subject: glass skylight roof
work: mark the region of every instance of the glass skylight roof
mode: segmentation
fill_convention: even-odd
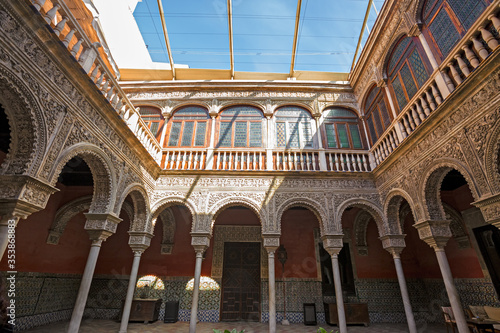
[[[302,0],[300,15],[298,39],[294,70],[348,73],[350,71],[369,0]],[[234,51],[234,71],[246,72],[289,73],[291,65],[297,5],[297,1],[285,0],[232,0],[232,12]],[[230,53],[227,0],[162,0],[163,9],[174,63],[186,65],[190,68],[211,69],[230,69]],[[157,0],[141,0],[133,13],[153,61],[169,63]],[[374,0],[364,33],[358,57],[381,8],[385,0]]]

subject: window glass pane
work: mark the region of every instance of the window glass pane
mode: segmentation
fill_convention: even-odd
[[[340,148],[348,148],[350,147],[349,142],[349,140],[347,132],[347,128],[345,124],[337,124],[337,129],[339,137]]]
[[[255,107],[247,106],[237,106],[231,107],[226,109],[221,112],[220,117],[227,120],[231,119],[234,120],[237,118],[239,120],[257,120],[262,119],[263,115],[261,111]]]
[[[182,138],[181,142],[181,146],[191,146],[193,133],[194,127],[194,122],[184,122],[184,126]]]
[[[197,122],[196,134],[195,138],[195,142],[194,146],[204,146],[205,144],[206,128],[207,122]]]
[[[147,116],[152,115],[156,116],[160,116],[161,113],[160,110],[154,107],[148,106],[139,106],[139,112],[141,116],[145,115]]]
[[[437,0],[439,1],[433,0],[428,0],[425,5],[424,10],[424,17],[427,18],[432,18],[439,7],[442,4],[443,0]]]
[[[312,136],[311,123],[308,121],[302,123],[302,134],[301,138],[303,141],[303,146],[306,148],[312,148]]]
[[[236,122],[235,125],[235,132],[234,147],[247,147],[247,122]]]
[[[419,87],[421,87],[427,80],[429,76],[426,69],[425,68],[421,58],[417,50],[418,49],[414,49],[413,53],[411,54],[410,59],[411,66]]]
[[[260,122],[251,122],[250,125],[250,147],[261,147],[262,145],[262,123]]]
[[[286,143],[286,139],[285,126],[286,123],[280,122],[281,123],[276,123],[276,133],[277,147],[285,147]]]
[[[180,133],[180,131],[182,123],[180,122],[173,122],[171,126],[170,135],[168,146],[177,146],[178,144]]]
[[[448,0],[448,2],[463,26],[467,31],[486,8],[486,5],[483,0]]]
[[[329,148],[337,148],[337,143],[334,124],[325,124],[327,139],[327,144]]]
[[[335,108],[336,109],[331,109],[326,112],[325,117],[328,118],[358,118],[356,114],[351,111],[345,109]]]
[[[359,129],[357,124],[349,124],[349,128],[353,145],[353,148],[362,148],[362,144],[360,136]]]
[[[374,87],[376,88],[373,88],[366,100],[365,104],[365,108],[368,109],[373,102],[376,96],[380,89],[378,87]]]
[[[173,116],[173,119],[177,120],[186,119],[192,120],[196,119],[200,119],[200,120],[209,118],[207,110],[201,107],[195,106],[188,106],[190,107],[185,107],[175,112]]]
[[[411,37],[406,37],[397,45],[395,50],[394,50],[389,62],[388,71],[390,75],[394,69],[399,62],[399,61],[403,54],[405,50],[412,40]]]
[[[386,128],[390,125],[391,121],[388,110],[386,106],[385,101],[382,99],[379,103],[378,105],[380,109],[380,111],[384,125],[385,129]]]
[[[406,64],[401,68],[400,73],[409,99],[410,99],[416,94],[417,90],[415,83],[415,82],[412,76],[409,68],[407,64]]]
[[[219,142],[218,146],[221,147],[231,147],[232,126],[232,122],[221,122],[220,125]]]
[[[400,110],[402,110],[405,106],[407,102],[399,77],[400,76],[396,76],[396,77],[392,82],[392,86],[394,90],[398,104]]]
[[[371,117],[367,118],[366,122],[368,126],[369,131],[372,142],[374,143],[377,141],[378,137],[376,134],[376,133],[373,122],[373,116],[369,116]]]
[[[159,126],[159,122],[152,122],[151,125],[150,130],[155,137],[157,136],[157,134]]]
[[[373,117],[375,125],[377,132],[377,137],[380,137],[384,131],[384,128],[383,128],[381,123],[379,114],[377,110],[376,110],[372,113],[373,115]]]
[[[299,146],[299,124],[295,122],[289,122],[288,125],[289,135],[288,142],[287,146],[290,148],[298,148]]]
[[[445,10],[441,9],[438,13],[433,21],[429,26],[429,30],[431,31],[432,35],[436,42],[443,56],[446,57],[452,48],[458,41],[461,38],[456,28]]]

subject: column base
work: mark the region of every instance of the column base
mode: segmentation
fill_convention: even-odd
[[[289,321],[285,319],[285,320],[282,321],[281,324],[286,326],[290,325]]]

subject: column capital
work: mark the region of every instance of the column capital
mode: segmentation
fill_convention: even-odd
[[[393,255],[393,257],[399,257],[399,256],[405,247],[404,234],[397,234],[393,235],[385,235],[378,238],[382,241],[383,248]]]
[[[104,230],[86,230],[89,235],[90,240],[92,241],[92,245],[90,246],[98,246],[100,247],[105,240],[114,233]]]
[[[343,247],[343,234],[330,234],[328,235],[324,235],[321,237],[323,242],[323,247],[331,256],[339,254]]]
[[[480,209],[486,222],[495,226],[500,229],[500,192],[499,194],[495,194],[487,197],[483,197],[478,200],[472,204]]]
[[[24,175],[0,175],[0,183],[2,183],[2,187],[0,189],[0,216],[8,215],[11,217],[25,218],[33,213],[44,209],[51,194],[60,191],[49,184],[30,176]]]
[[[193,247],[196,253],[199,254],[199,253],[203,254],[209,246],[210,244],[210,238],[211,238],[210,234],[200,233],[191,233],[192,238],[191,240],[191,244]]]
[[[280,235],[272,234],[265,235],[267,234],[263,235],[262,234],[264,248],[270,253],[270,252],[274,253],[279,246],[280,244]]]
[[[133,252],[139,251],[144,252],[150,245],[151,239],[153,235],[150,234],[146,232],[143,232],[129,231],[129,245],[131,248]]]
[[[422,28],[423,24],[420,22],[416,22],[410,29],[408,33],[408,35],[414,37],[418,37],[421,33]]]
[[[452,234],[449,226],[451,222],[450,220],[427,220],[415,224],[414,226],[418,231],[419,237],[435,250],[444,250],[444,247],[448,241],[452,236]]]
[[[85,213],[87,220],[85,224],[85,229],[88,231],[107,231],[112,234],[116,232],[117,224],[123,220],[112,213]]]

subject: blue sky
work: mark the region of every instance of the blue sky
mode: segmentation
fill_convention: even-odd
[[[295,70],[338,72],[349,72],[369,0],[302,0],[300,25]],[[233,34],[235,71],[289,73],[290,67],[297,2],[290,0],[233,0]],[[186,64],[193,68],[230,69],[228,25],[227,18],[227,0],[162,0],[169,37],[173,54],[174,64]],[[157,4],[157,0],[142,0],[135,9],[134,16],[153,60],[159,62],[168,62],[168,58]],[[372,28],[376,18],[376,11],[372,6],[368,22],[368,29]],[[374,0],[376,10],[380,11],[384,0]],[[368,36],[368,32],[365,28],[363,44]]]

